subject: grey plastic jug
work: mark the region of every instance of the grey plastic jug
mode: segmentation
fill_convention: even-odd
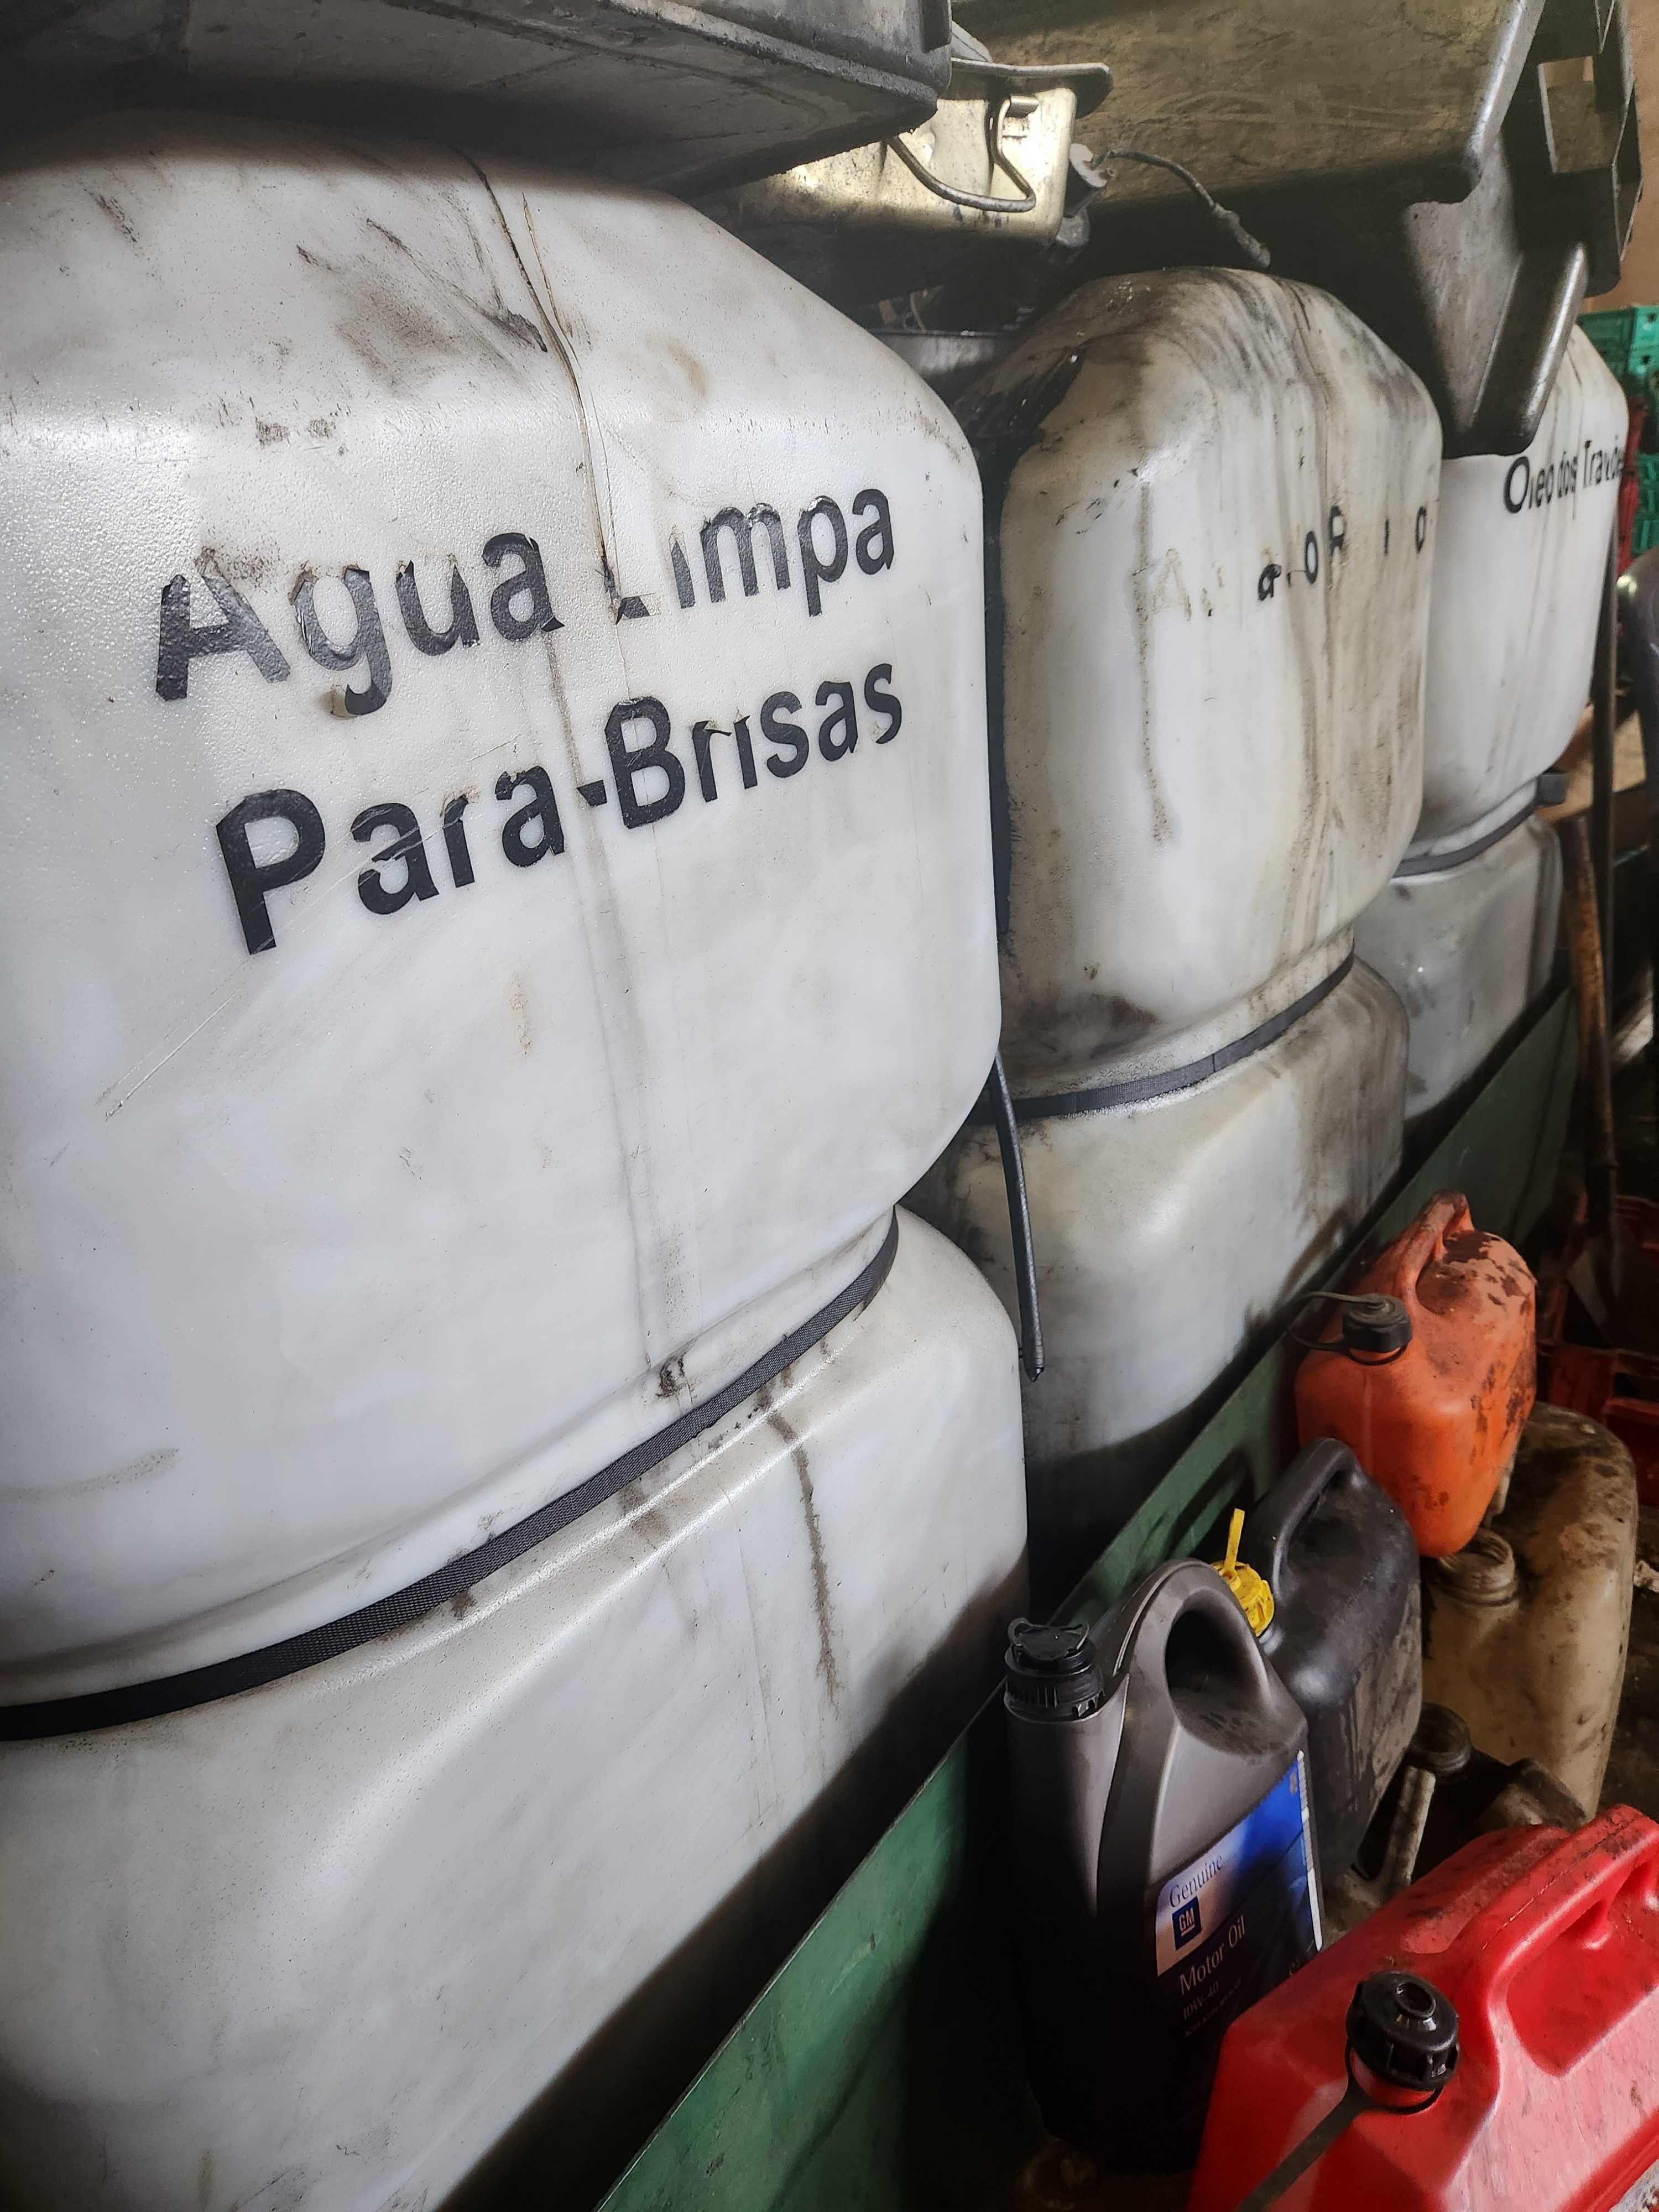
[[[1234,2017],[1318,1951],[1322,1920],[1303,1714],[1261,1654],[1244,1615],[1213,1569],[1185,1560],[1160,1567],[1123,1599],[1095,1632],[1012,1624],[1006,1673],[1017,1890],[1030,2074],[1046,2124],[1118,2171],[1178,2170],[1194,2158],[1221,2038]]]

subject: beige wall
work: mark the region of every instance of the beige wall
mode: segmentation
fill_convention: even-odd
[[[1595,303],[1606,307],[1627,304],[1659,304],[1659,0],[1627,0],[1641,126],[1641,145],[1645,181],[1644,194],[1637,210],[1631,246],[1626,252],[1620,286]]]

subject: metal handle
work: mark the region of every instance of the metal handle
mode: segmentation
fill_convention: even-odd
[[[1037,196],[1035,189],[1014,164],[1001,144],[1002,123],[1017,100],[1021,112],[1030,113],[1037,103],[1029,96],[1006,94],[986,109],[986,136],[993,177],[1000,168],[1015,184],[1020,198],[975,193],[948,184],[933,174],[900,136],[888,138],[884,144],[927,188],[948,203],[984,212],[1008,215],[1027,214],[1036,210]]]

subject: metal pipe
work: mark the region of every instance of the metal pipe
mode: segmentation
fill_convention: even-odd
[[[1633,690],[1643,744],[1646,810],[1646,931],[1650,973],[1650,997],[1655,1031],[1649,1048],[1650,1065],[1659,1077],[1659,547],[1638,556],[1619,580],[1619,614],[1627,667]]]
[[[1564,870],[1563,915],[1577,1002],[1582,1096],[1583,1102],[1587,1225],[1591,1247],[1610,1252],[1616,1223],[1616,1153],[1613,1132],[1610,1043],[1595,885],[1588,833],[1582,815],[1562,824]]]
[[[1619,615],[1617,526],[1607,550],[1592,679],[1592,773],[1591,842],[1604,997],[1609,1029],[1613,1017],[1614,822],[1616,709],[1616,640]]]

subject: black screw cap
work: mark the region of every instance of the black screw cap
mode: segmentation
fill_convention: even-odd
[[[1455,2007],[1439,1990],[1419,1975],[1395,1970],[1375,1971],[1358,1984],[1346,2019],[1347,2049],[1377,2078],[1400,2088],[1437,2094],[1451,2077],[1459,2062],[1459,2024]]]
[[[1080,1624],[1047,1626],[1020,1617],[1011,1623],[1005,1665],[1006,1701],[1010,1705],[1040,1711],[1061,1717],[1080,1717],[1096,1710],[1103,1700],[1104,1685],[1097,1654],[1087,1627]]]
[[[1373,1356],[1394,1354],[1404,1349],[1412,1340],[1412,1324],[1404,1302],[1382,1293],[1364,1293],[1352,1297],[1341,1307],[1341,1342],[1344,1351]]]

